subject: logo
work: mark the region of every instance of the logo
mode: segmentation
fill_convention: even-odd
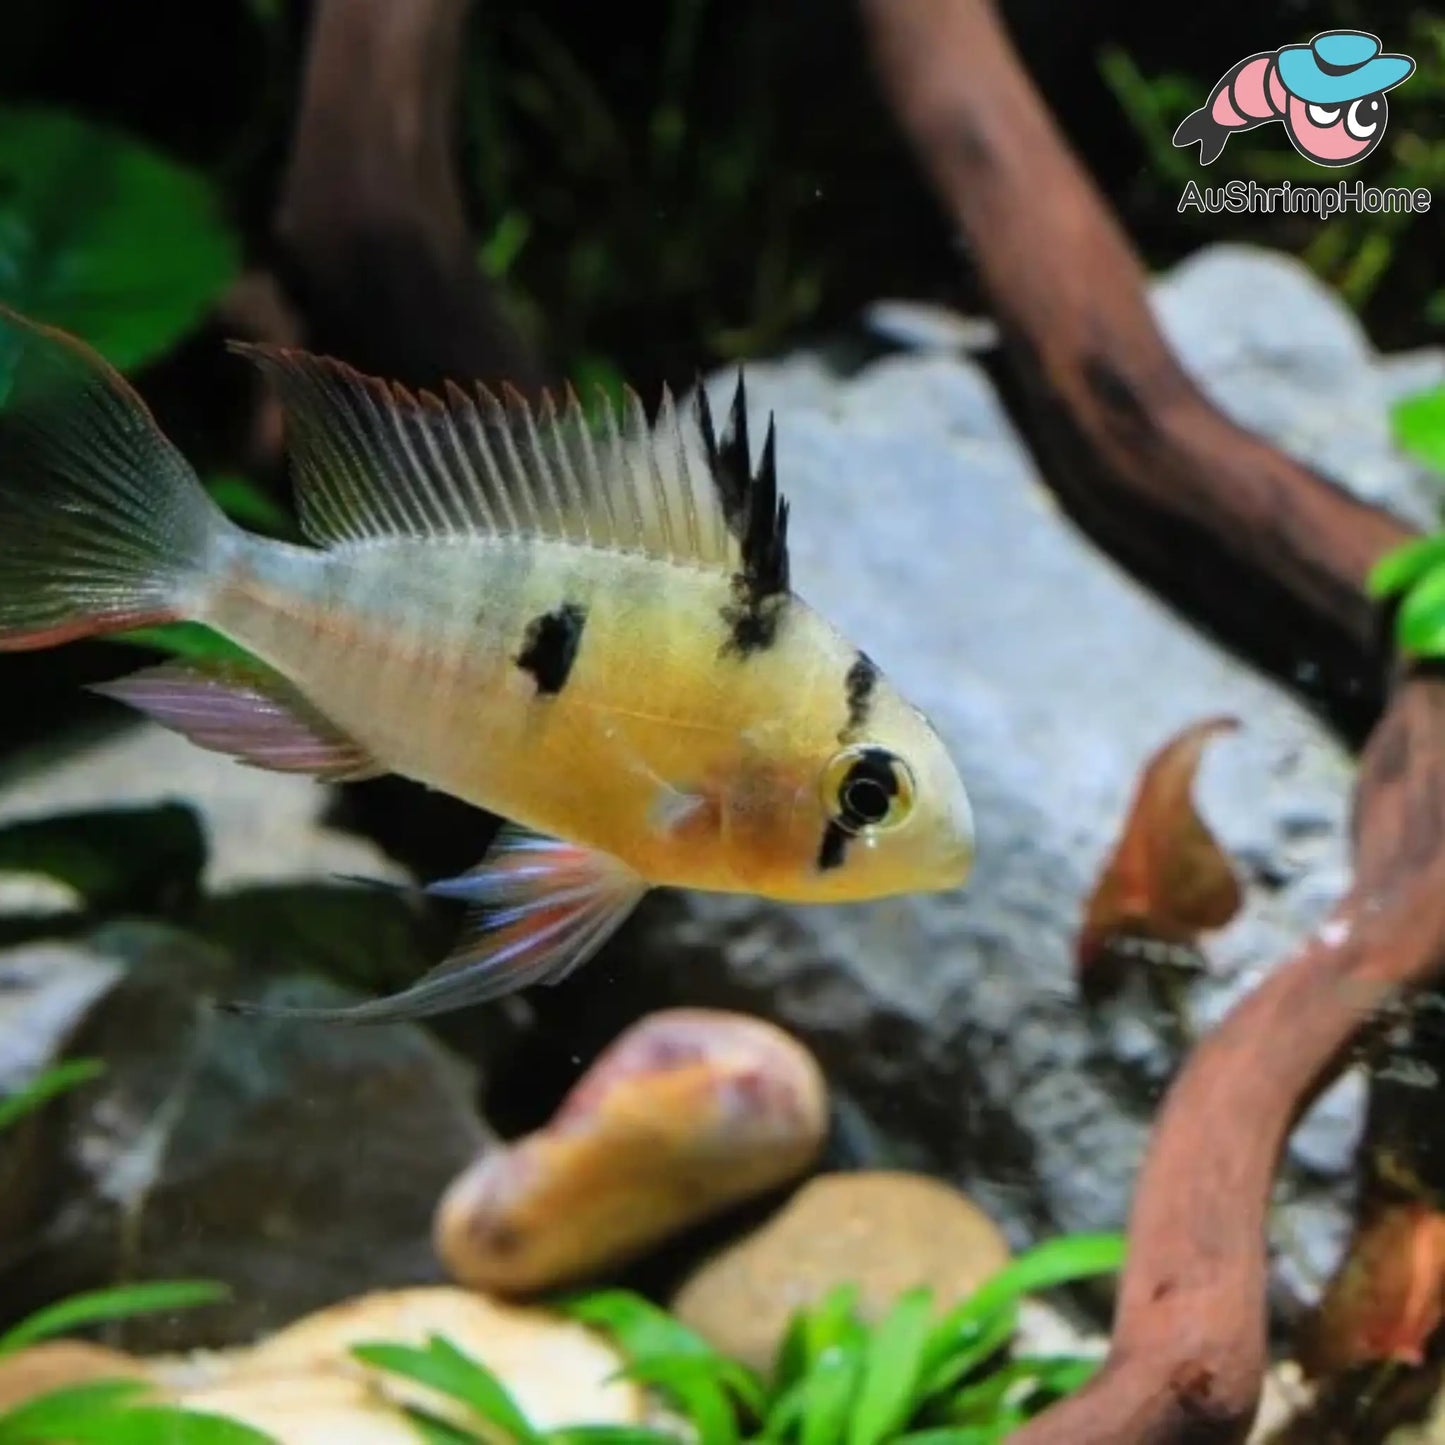
[[[1360,161],[1377,147],[1385,132],[1388,116],[1387,92],[1404,82],[1415,71],[1415,61],[1406,55],[1383,53],[1378,37],[1362,31],[1332,30],[1317,35],[1307,44],[1286,45],[1277,51],[1253,54],[1232,67],[1215,85],[1206,104],[1183,119],[1172,138],[1174,146],[1183,149],[1198,143],[1201,164],[1210,165],[1221,154],[1231,134],[1279,121],[1299,154],[1324,167],[1342,167]]]

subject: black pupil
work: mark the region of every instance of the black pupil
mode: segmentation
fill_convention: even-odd
[[[851,767],[840,789],[840,800],[844,821],[854,826],[865,827],[883,822],[889,814],[892,799],[898,792],[898,783],[886,756],[869,753],[863,756]]]

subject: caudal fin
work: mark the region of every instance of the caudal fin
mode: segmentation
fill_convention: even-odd
[[[1208,106],[1191,112],[1181,121],[1172,138],[1173,146],[1183,149],[1198,142],[1200,149],[1200,164],[1210,164],[1222,153],[1231,130],[1213,119]]]
[[[160,431],[143,401],[117,372],[80,341],[0,307],[0,651],[40,648],[91,635],[187,616],[203,594],[230,524],[204,491],[190,466]]]

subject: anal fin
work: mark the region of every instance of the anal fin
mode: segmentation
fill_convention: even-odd
[[[267,770],[308,774],[325,781],[344,781],[376,776],[385,771],[362,747],[331,724],[284,678],[259,665],[229,663],[203,667],[190,664],[166,663],[105,684],[94,685],[91,690],[131,706],[200,747],[230,755],[244,763]]]
[[[291,1008],[238,1001],[225,1004],[227,1011],[343,1023],[381,1023],[420,1018],[492,1000],[534,985],[557,984],[596,954],[637,905],[649,885],[614,856],[509,824],[503,828],[483,861],[468,873],[430,884],[425,891],[433,896],[462,900],[471,906],[467,924],[451,955],[408,988],[388,996],[340,1009]]]

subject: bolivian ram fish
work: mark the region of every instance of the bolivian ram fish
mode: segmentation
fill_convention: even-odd
[[[561,406],[447,384],[442,396],[406,390],[298,350],[238,344],[280,395],[305,547],[258,537],[230,522],[124,380],[79,341],[3,312],[0,326],[0,590],[0,649],[28,649],[166,620],[193,619],[232,639],[255,663],[203,666],[169,661],[100,688],[197,744],[257,766],[341,782],[395,771],[508,820],[481,864],[428,890],[471,905],[454,953],[408,989],[349,1009],[286,1011],[375,1022],[443,1011],[565,976],[598,950],[651,886],[746,892],[797,902],[849,901],[962,885],[972,865],[973,830],[966,788],[937,733],[868,658],[790,590],[786,504],[778,495],[772,421],[754,467],[742,379],[720,437],[701,388],[685,411],[665,391],[653,423],[633,392],[596,423],[569,392]]]

